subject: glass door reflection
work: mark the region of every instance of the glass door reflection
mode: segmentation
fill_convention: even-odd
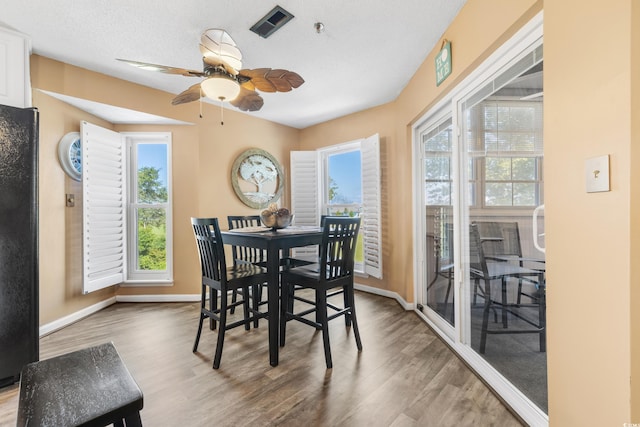
[[[463,231],[461,235],[465,248],[463,268],[467,273],[464,285],[468,303],[463,307],[468,333],[466,344],[543,410],[547,411],[546,343],[546,310],[544,273],[545,267],[544,254],[535,249],[533,241],[533,210],[543,202],[543,147],[542,46],[539,46],[460,103],[461,148],[463,182],[467,189],[461,209]]]
[[[424,194],[426,217],[426,249],[427,259],[425,276],[427,280],[426,291],[426,303],[430,313],[440,317],[451,325],[455,326],[454,268],[453,211],[452,207],[453,189],[452,154],[452,117],[447,117],[424,130],[421,134],[424,168]]]

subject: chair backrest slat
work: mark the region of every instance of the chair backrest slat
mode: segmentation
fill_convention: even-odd
[[[360,218],[342,217],[325,217],[323,227],[323,236],[321,246],[320,256],[321,274],[324,273],[324,279],[331,280],[353,275],[355,253],[360,224]]]
[[[254,248],[233,245],[232,248],[232,253],[234,264],[235,266],[240,261],[257,264],[266,263],[266,251]],[[261,225],[261,220],[259,215],[254,215],[250,216],[227,216],[229,229],[230,230],[238,228],[255,227]]]
[[[198,248],[203,279],[204,278],[220,282],[226,285],[226,263],[222,238],[217,218],[191,218],[192,225]]]

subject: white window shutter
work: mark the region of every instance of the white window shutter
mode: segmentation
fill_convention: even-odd
[[[86,293],[124,282],[126,251],[125,250],[126,235],[125,230],[125,166],[123,137],[117,133],[82,121],[81,126],[82,144],[83,186],[83,291]]]
[[[361,232],[363,235],[365,273],[377,278],[382,278],[381,211],[381,187],[379,136],[376,134],[363,140],[361,144],[362,178],[362,217]]]
[[[317,152],[313,151],[292,151],[290,154],[291,176],[291,211],[294,215],[294,224],[302,226],[317,226],[319,223],[319,182],[320,178]],[[293,256],[312,255],[317,255],[317,246],[298,248],[293,249]]]

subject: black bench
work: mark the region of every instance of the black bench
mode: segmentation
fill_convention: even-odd
[[[76,426],[104,426],[112,424],[116,426],[138,427],[142,425],[139,412],[143,407],[143,394],[124,364],[112,343],[107,343],[25,365],[21,373],[17,426],[53,426],[57,427]]]

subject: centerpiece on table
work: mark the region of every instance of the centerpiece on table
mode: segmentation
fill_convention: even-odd
[[[272,228],[274,230],[281,229],[285,228],[289,226],[293,220],[294,215],[290,213],[289,209],[285,208],[278,208],[276,204],[274,202],[268,206],[268,208],[262,211],[261,215],[261,219],[264,226]]]

